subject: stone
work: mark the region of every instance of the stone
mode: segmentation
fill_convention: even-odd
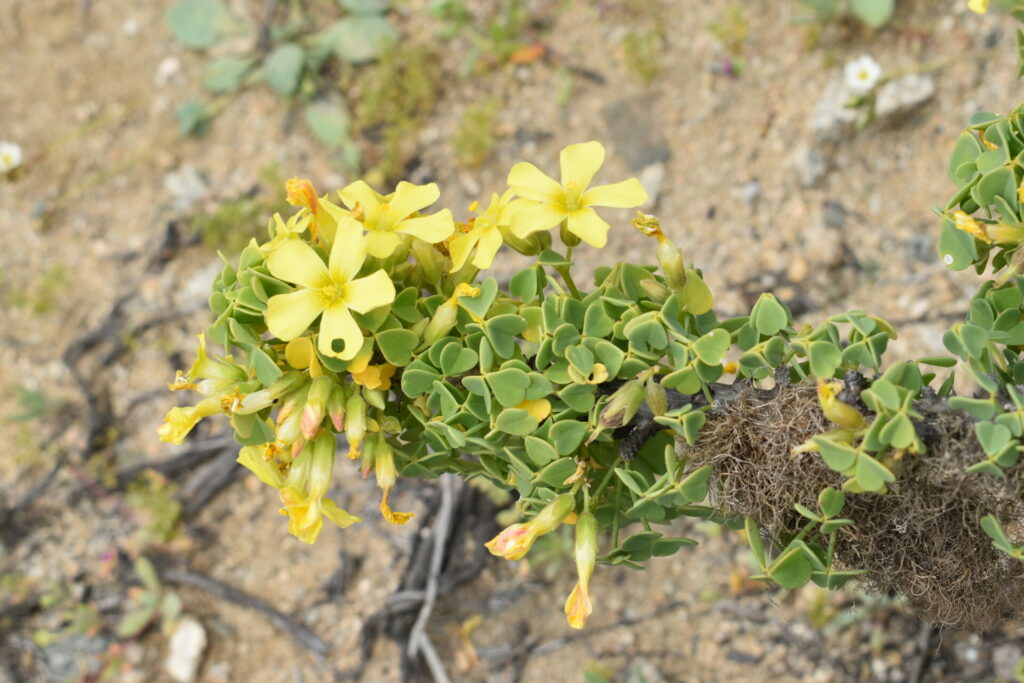
[[[205,629],[199,621],[186,615],[178,621],[170,638],[167,657],[164,663],[164,669],[171,678],[178,683],[191,683],[195,681],[200,663],[207,644],[207,637]]]
[[[827,173],[828,169],[828,161],[820,148],[809,146],[801,146],[794,153],[791,160],[802,187],[810,189],[820,183]]]
[[[651,103],[641,98],[628,98],[612,103],[603,110],[603,116],[607,125],[607,133],[614,146],[615,155],[624,159],[631,169],[637,172],[654,164],[665,162],[669,156],[668,142],[659,123],[654,118]]]
[[[994,648],[991,653],[993,672],[998,679],[1010,681],[1018,679],[1016,670],[1018,662],[1024,657],[1024,652],[1019,646],[1007,643]]]
[[[897,122],[904,117],[933,98],[935,94],[936,87],[934,78],[927,74],[909,74],[887,83],[880,88],[876,97],[875,106],[875,112],[876,120],[891,123]]]
[[[626,678],[626,683],[667,683],[667,679],[653,663],[642,657],[638,657],[630,664]]]
[[[814,106],[810,120],[810,128],[813,135],[819,142],[837,141],[853,133],[860,113],[854,108],[846,107],[853,95],[846,87],[843,81],[838,78],[829,82],[821,96]]]
[[[652,209],[657,206],[667,173],[664,162],[658,162],[643,168],[638,174],[638,178],[641,184],[647,192],[648,198],[641,208],[646,209]]]
[[[207,196],[208,190],[207,181],[194,165],[186,163],[177,169],[165,175],[164,180],[164,189],[172,196],[174,209],[184,211]]]

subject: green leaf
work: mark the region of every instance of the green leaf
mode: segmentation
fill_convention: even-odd
[[[477,363],[478,357],[476,352],[471,349],[464,348],[459,344],[449,344],[442,350],[439,358],[441,370],[444,375],[449,377],[461,375],[475,368]]]
[[[206,130],[212,114],[202,100],[192,99],[181,104],[176,111],[179,134],[184,137],[190,135],[200,135]]]
[[[977,198],[981,200],[982,205],[992,204],[999,195],[1012,205],[1017,201],[1016,195],[1017,185],[1015,174],[1010,168],[1003,167],[982,176],[975,189]]]
[[[769,293],[763,293],[755,304],[751,314],[751,322],[760,334],[767,336],[774,336],[788,325],[789,319],[787,311],[774,295]]]
[[[950,407],[967,412],[976,419],[981,420],[987,420],[992,418],[996,411],[996,407],[991,399],[978,399],[963,397],[951,397],[949,400]]]
[[[260,382],[265,386],[269,386],[283,374],[281,370],[268,354],[258,347],[253,346],[249,351],[250,363],[250,367]]]
[[[764,572],[767,576],[784,588],[796,588],[802,586],[811,578],[812,568],[802,549],[798,546],[790,549],[777,558]]]
[[[695,394],[699,392],[701,388],[701,380],[693,366],[688,366],[663,377],[659,382],[666,388],[675,390],[685,394]]]
[[[204,68],[203,85],[210,93],[219,94],[237,91],[241,86],[244,77],[254,64],[254,60],[250,58],[226,57],[209,61]]]
[[[968,131],[963,131],[960,136],[951,156],[948,168],[948,173],[951,179],[959,185],[958,179],[956,173],[957,169],[965,164],[974,162],[984,150],[976,135]]]
[[[384,16],[373,16],[353,15],[341,19],[328,30],[328,39],[332,50],[339,59],[354,64],[369,62],[377,58],[398,39],[397,30]]]
[[[845,492],[829,487],[827,487],[820,492],[818,499],[818,503],[820,511],[826,518],[830,518],[834,517],[840,513],[845,504]]]
[[[718,328],[704,335],[695,341],[692,346],[694,352],[701,361],[708,365],[719,365],[730,345],[730,335],[726,330]]]
[[[938,248],[940,258],[947,267],[955,271],[962,270],[971,265],[978,256],[974,239],[966,233],[956,228],[954,222],[950,219],[942,219]]]
[[[686,282],[679,296],[680,305],[689,313],[693,315],[703,315],[713,308],[713,296],[709,288],[700,275],[694,269],[686,269]]]
[[[517,346],[515,337],[525,329],[526,325],[525,319],[518,315],[510,313],[496,316],[486,321],[484,328],[487,337],[493,347],[496,354],[503,358],[511,358],[515,353]]]
[[[686,504],[695,503],[704,500],[708,493],[708,483],[713,472],[713,468],[709,465],[705,465],[693,472],[677,485],[677,491],[683,498]]]
[[[495,422],[495,428],[503,432],[517,436],[527,436],[536,430],[539,425],[538,421],[524,409],[512,408],[507,408],[500,413]]]
[[[916,432],[912,422],[906,413],[900,412],[889,419],[880,432],[879,437],[883,443],[901,449],[909,447],[916,440]]]
[[[507,408],[514,407],[524,400],[526,391],[530,384],[530,380],[527,373],[517,368],[508,368],[494,373],[490,373],[485,376],[495,397],[501,405]]]
[[[811,371],[816,378],[831,379],[842,362],[842,354],[840,349],[831,342],[823,341],[812,341],[807,348]]]
[[[376,333],[377,344],[388,363],[400,367],[404,367],[410,363],[413,351],[419,343],[419,338],[417,334],[409,330],[401,328],[395,328]]]
[[[874,458],[864,453],[860,453],[856,465],[856,477],[861,487],[867,491],[877,491],[881,490],[885,483],[895,481],[895,477],[891,471],[884,465]]]
[[[890,19],[893,13],[894,7],[894,0],[850,0],[850,8],[853,13],[866,24],[873,28],[878,29],[885,25]]]
[[[350,123],[348,114],[340,100],[330,99],[322,99],[310,103],[305,110],[305,116],[306,122],[312,132],[323,142],[334,147],[341,147],[351,142],[349,134]]]
[[[573,458],[560,458],[544,467],[534,478],[534,482],[542,482],[553,487],[559,487],[563,485],[566,479],[572,475],[577,469],[577,465]]]
[[[389,4],[388,0],[339,0],[340,5],[349,12],[356,14],[382,14],[386,12]]]
[[[980,521],[981,526],[985,532],[993,541],[993,545],[1004,552],[1013,553],[1015,549],[1014,545],[1007,536],[998,521],[993,515],[990,514],[983,517]]]
[[[850,446],[832,441],[823,437],[812,437],[812,442],[819,447],[822,457],[830,468],[839,472],[846,472],[855,465],[858,455],[858,451]]]
[[[509,285],[509,293],[525,302],[532,302],[536,297],[538,290],[538,273],[535,267],[531,267],[515,274],[511,279]]]
[[[544,466],[558,458],[558,454],[553,446],[547,442],[534,436],[525,436],[524,443],[527,454],[534,463],[539,466]]]
[[[994,456],[1004,449],[1003,448],[1009,444],[1013,437],[1009,429],[1003,425],[990,422],[979,422],[975,424],[975,430],[977,438],[983,449],[988,456]]]
[[[588,427],[586,423],[575,420],[563,420],[553,424],[549,432],[549,438],[558,454],[562,456],[574,455],[587,433]]]
[[[744,527],[748,543],[751,549],[758,567],[763,571],[766,565],[766,555],[760,530],[756,522],[750,517],[746,517],[744,521]]]
[[[135,572],[146,589],[151,593],[155,593],[161,590],[161,584],[156,571],[152,563],[144,556],[140,556],[136,559],[135,566]]]
[[[270,86],[281,95],[285,97],[291,96],[298,87],[304,63],[304,54],[301,47],[293,43],[283,43],[274,48],[267,56],[264,62],[264,76]]]
[[[440,379],[439,373],[427,364],[420,361],[415,361],[402,371],[401,387],[404,394],[409,398],[414,398],[421,395],[431,388],[435,380]]]
[[[626,470],[616,466],[615,471],[616,476],[636,495],[640,496],[647,487],[646,483],[638,473]]]
[[[496,297],[498,290],[498,282],[492,277],[490,277],[478,285],[480,292],[477,296],[473,297],[469,296],[457,296],[459,305],[480,319],[485,319],[490,308]]]
[[[231,19],[226,6],[219,0],[180,0],[169,7],[165,13],[165,21],[177,40],[186,46],[195,49],[205,49],[216,43],[223,31],[225,24]]]
[[[704,412],[700,411],[696,411],[687,414],[680,419],[683,429],[685,439],[691,446],[696,444],[697,435],[701,427],[705,424],[706,416]]]

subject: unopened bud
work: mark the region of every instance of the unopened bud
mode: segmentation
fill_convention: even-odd
[[[351,449],[355,452],[355,456],[350,452],[349,458],[358,457],[359,448],[367,430],[366,411],[366,403],[357,390],[347,399],[345,411],[346,415],[345,433]]]
[[[436,283],[440,281],[444,267],[444,260],[436,250],[433,245],[422,240],[413,238],[411,246],[411,250],[422,270],[423,278],[425,282],[432,283]]]
[[[647,383],[645,387],[645,399],[654,416],[660,416],[665,414],[668,409],[667,393],[663,386],[652,377]]]
[[[668,287],[674,291],[679,292],[686,284],[686,275],[682,252],[668,238],[660,238],[656,254],[658,261],[665,276]]]
[[[614,393],[608,403],[602,411],[599,418],[599,426],[606,428],[615,428],[623,426],[630,422],[639,408],[645,397],[644,387],[640,380],[633,379],[628,381]]]
[[[364,388],[362,391],[364,398],[368,404],[380,410],[384,410],[386,406],[385,401],[385,396],[383,391],[379,389],[372,389]]]
[[[578,577],[578,581],[566,602],[564,608],[569,625],[573,628],[582,629],[592,612],[592,605],[589,590],[589,581],[596,565],[597,549],[596,519],[592,513],[585,511],[579,515],[575,527],[575,535],[574,554]]]
[[[341,384],[334,384],[331,390],[331,393],[327,403],[327,412],[334,428],[338,432],[342,431],[344,427],[344,423],[346,396],[345,387]]]
[[[572,494],[566,493],[556,497],[531,520],[527,522],[514,524],[506,528],[485,545],[492,554],[511,560],[518,560],[524,557],[538,537],[555,530],[575,508],[575,500]]]
[[[333,433],[325,430],[321,432],[313,442],[309,480],[309,497],[318,499],[323,498],[330,487],[333,471],[336,446],[336,439]]]
[[[424,333],[424,341],[429,345],[446,336],[457,323],[458,307],[457,302],[453,299],[448,299],[441,303],[437,308]]]
[[[359,453],[360,467],[361,478],[366,479],[375,467],[375,456],[378,439],[372,438],[366,440]]]
[[[313,437],[322,422],[332,390],[335,385],[331,378],[325,374],[313,380],[307,398],[306,404],[303,409],[301,421],[301,430],[304,437],[308,439]]]
[[[312,467],[312,463],[313,449],[311,444],[307,444],[300,453],[293,459],[286,476],[285,487],[298,491],[304,491],[307,484]]]
[[[652,278],[640,280],[640,285],[644,290],[652,301],[659,304],[663,303],[669,298],[671,291],[664,285]]]

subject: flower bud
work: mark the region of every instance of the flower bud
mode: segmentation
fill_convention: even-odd
[[[417,238],[413,238],[411,244],[411,250],[417,261],[421,267],[424,281],[428,283],[435,283],[439,282],[444,271],[444,259],[437,251],[433,245]]]
[[[336,446],[336,439],[333,433],[325,430],[321,432],[313,442],[308,487],[309,497],[318,499],[324,497],[330,487],[333,471]]]
[[[302,411],[296,408],[289,412],[282,421],[279,415],[277,424],[276,435],[276,439],[285,444],[295,444],[302,436],[301,427],[302,415]]]
[[[305,491],[312,468],[313,452],[312,444],[307,443],[301,451],[292,461],[287,474],[285,483],[285,487],[297,492]]]
[[[453,297],[441,303],[437,308],[424,333],[424,341],[429,345],[446,336],[455,325],[457,321],[458,309],[457,303]]]
[[[645,397],[644,387],[640,380],[633,379],[628,381],[614,393],[600,415],[598,421],[600,426],[606,428],[617,428],[628,424],[639,408]]]
[[[367,388],[363,388],[363,394],[364,398],[368,404],[380,410],[384,410],[386,405],[385,402],[384,392],[380,389],[376,388],[371,389]]]
[[[665,276],[668,287],[678,293],[686,284],[686,273],[682,253],[669,239],[661,237],[659,241],[657,252],[657,259]]]
[[[858,429],[864,427],[864,419],[860,412],[855,408],[841,401],[837,396],[838,388],[842,386],[840,382],[829,382],[819,379],[817,392],[820,405],[823,413],[827,419],[840,426],[849,429]]]
[[[346,417],[345,432],[350,448],[348,456],[351,460],[359,457],[359,448],[367,430],[366,411],[366,404],[358,390],[348,398],[345,409]]]
[[[516,251],[524,255],[531,256],[539,254],[544,250],[550,247],[551,243],[550,233],[546,232],[534,233],[526,237],[519,237],[506,225],[497,225],[504,243]]]
[[[672,292],[664,285],[652,278],[640,280],[640,285],[648,295],[653,302],[660,304],[665,302]]]
[[[654,416],[660,416],[665,414],[668,410],[668,404],[667,393],[663,386],[652,377],[647,383],[645,387],[645,399]]]
[[[327,403],[327,412],[336,431],[341,432],[344,427],[344,423],[346,396],[345,387],[341,384],[334,384],[331,390],[331,393]]]
[[[378,486],[382,489],[382,497],[380,505],[381,514],[386,520],[394,524],[405,524],[415,515],[412,513],[391,511],[388,500],[390,492],[397,480],[397,472],[394,462],[393,450],[383,437],[378,437],[374,455],[375,474]]]
[[[596,565],[597,547],[596,520],[592,513],[585,511],[579,515],[575,527],[575,542],[574,553],[578,576],[578,582],[569,596],[564,607],[568,623],[572,628],[581,629],[585,626],[586,621],[592,612],[592,605],[589,592],[589,581]]]
[[[364,443],[359,451],[360,469],[361,478],[366,479],[375,467],[375,455],[377,446],[380,441],[376,438],[370,438]]]
[[[505,529],[485,545],[492,554],[511,560],[518,560],[524,557],[538,537],[555,530],[575,508],[574,496],[568,492],[556,497],[531,520],[524,523],[513,524]]]
[[[326,375],[321,375],[312,382],[302,414],[301,421],[301,432],[306,439],[312,438],[322,422],[332,390],[335,385],[331,378]]]

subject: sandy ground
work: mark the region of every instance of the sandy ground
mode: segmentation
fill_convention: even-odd
[[[439,45],[444,83],[437,105],[410,134],[416,154],[409,175],[441,184],[443,203],[457,211],[503,187],[508,167],[522,158],[552,170],[565,143],[598,138],[610,149],[603,180],[644,173],[664,176],[653,211],[704,273],[724,313],[740,313],[765,289],[774,290],[808,320],[851,308],[865,308],[901,325],[893,358],[938,354],[944,325],[963,311],[977,278],[947,272],[933,255],[937,224],[932,211],[952,190],[944,169],[957,133],[973,110],[1006,111],[1020,101],[1010,29],[995,17],[968,15],[959,2],[902,1],[893,24],[879,33],[830,27],[809,47],[807,28],[794,23],[796,2],[742,3],[748,27],[739,78],[715,73],[729,55],[707,28],[739,2],[527,3],[542,27],[529,34],[547,47],[546,58],[526,65],[501,64],[471,79],[457,75],[468,39],[436,39],[440,27],[418,0],[403,3],[393,16],[408,41]],[[191,352],[217,257],[191,238],[188,219],[262,186],[261,169],[274,164],[280,177],[305,176],[325,190],[350,180],[271,91],[258,87],[236,96],[201,139],[178,137],[173,111],[199,89],[203,58],[175,43],[161,21],[168,2],[7,0],[0,9],[0,138],[18,141],[27,155],[18,180],[0,184],[0,387],[0,414],[12,419],[26,410],[15,386],[43,393],[57,409],[38,420],[3,422],[9,454],[0,461],[4,505],[18,501],[46,475],[60,449],[79,454],[90,412],[62,357],[68,346],[99,325],[123,296],[121,322],[82,354],[86,388],[109,396],[116,421],[96,455],[72,462],[5,532],[1,678],[41,680],[71,678],[120,657],[126,663],[115,679],[158,680],[168,641],[157,629],[118,642],[111,627],[125,607],[124,582],[130,574],[116,551],[134,549],[144,515],[102,484],[117,469],[174,455],[151,436],[174,397],[161,390]],[[1024,644],[1015,628],[984,636],[923,629],[894,602],[850,592],[779,591],[746,581],[752,563],[735,534],[700,525],[675,529],[706,541],[700,548],[651,562],[646,572],[601,568],[594,581],[598,603],[591,627],[579,635],[566,628],[559,608],[574,579],[564,549],[552,543],[552,564],[532,570],[488,558],[473,578],[442,596],[428,628],[455,680],[656,680],[652,671],[671,681],[794,680],[913,680],[954,680],[1009,679]],[[421,526],[392,529],[373,523],[327,534],[311,549],[289,537],[270,491],[243,477],[190,517],[180,539],[157,550],[259,598],[314,631],[329,647],[319,660],[261,615],[194,588],[178,588],[186,613],[201,620],[209,637],[199,678],[210,681],[324,680],[357,672],[362,627],[397,587]],[[814,143],[808,127],[813,106],[844,62],[865,52],[875,56],[888,74],[923,66],[936,81],[936,97],[900,121],[870,127],[835,144]],[[105,627],[41,648],[29,644],[36,629],[58,629],[69,608],[15,610],[60,585],[101,613]],[[480,169],[460,165],[452,142],[465,110],[489,98],[504,102],[493,126],[497,141]],[[582,254],[584,269],[618,260],[651,261],[650,247],[620,212],[607,249]],[[656,77],[647,83],[627,66],[623,38],[661,27]],[[382,636],[371,642],[362,680],[399,680],[401,643]],[[802,186],[793,159],[808,144],[826,153],[828,170],[812,188]],[[336,486],[370,518],[376,491],[352,472],[338,472]],[[416,509],[425,521],[436,498],[434,485],[406,482],[396,507]],[[192,168],[203,178],[196,202],[182,209],[166,178]],[[185,245],[154,261],[171,225]],[[490,15],[485,3],[470,4],[478,23]],[[202,479],[181,474],[184,493]]]

